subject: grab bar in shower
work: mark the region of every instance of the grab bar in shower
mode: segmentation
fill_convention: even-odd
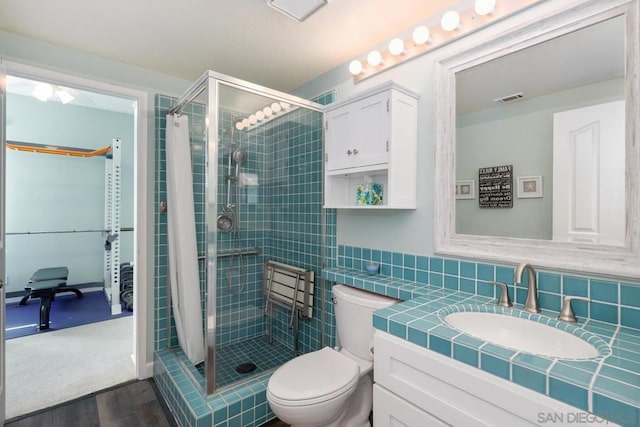
[[[261,252],[260,248],[256,246],[256,247],[240,249],[241,250],[225,251],[220,252],[217,254],[217,258],[225,258],[233,256],[246,255],[259,255]],[[203,260],[207,258],[207,255],[199,255],[197,260]]]

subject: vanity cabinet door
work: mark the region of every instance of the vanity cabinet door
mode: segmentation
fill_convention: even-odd
[[[385,91],[359,100],[328,112],[326,116],[326,162],[328,171],[380,165],[387,163],[389,159],[389,92]]]

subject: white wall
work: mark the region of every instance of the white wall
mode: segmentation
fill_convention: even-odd
[[[141,202],[151,207],[154,203],[154,145],[155,138],[154,101],[155,95],[159,93],[171,96],[179,96],[191,85],[192,81],[183,79],[152,71],[47,43],[0,31],[0,56],[5,60],[21,64],[64,73],[75,76],[108,83],[148,93],[147,110],[143,112],[147,119],[147,151],[145,156],[147,169],[146,183],[148,189],[147,198]],[[146,223],[147,242],[140,242],[147,247],[146,268],[147,282],[137,284],[146,288],[148,297],[147,306],[147,346],[146,350],[147,362],[151,362],[153,357],[153,299],[154,255],[153,246],[154,240],[153,209],[148,209]],[[194,80],[199,76],[194,76]]]
[[[104,186],[105,156],[86,158],[7,150],[6,228],[7,232],[6,273],[9,279],[7,292],[22,291],[32,273],[39,268],[65,266],[69,268],[69,284],[101,282],[104,274],[104,239],[100,232],[85,233],[27,234],[21,233],[96,230],[104,229]],[[88,149],[96,149],[110,145],[113,138],[122,138],[122,191],[121,218],[123,227],[132,227],[134,218],[134,114],[124,114],[50,101],[45,103],[32,97],[10,94],[7,98],[7,140]],[[121,236],[121,261],[133,261],[133,232],[123,232]]]
[[[529,8],[476,32],[463,36],[445,45],[437,47],[420,56],[356,83],[348,71],[348,63],[341,65],[299,88],[295,90],[296,95],[309,99],[332,89],[337,90],[338,100],[342,100],[359,92],[391,80],[412,90],[420,95],[418,103],[417,192],[417,209],[412,211],[372,211],[338,210],[337,219],[337,244],[366,247],[424,255],[433,255],[434,205],[435,101],[434,95],[438,83],[435,79],[434,66],[440,59],[447,58],[473,47],[480,43],[491,40],[508,29],[514,28],[530,21],[540,14],[541,10],[548,11],[561,6],[562,0],[537,3]],[[385,45],[370,47],[373,48],[386,49]]]

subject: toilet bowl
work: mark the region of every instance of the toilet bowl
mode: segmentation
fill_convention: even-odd
[[[336,285],[333,289],[338,336],[343,347],[340,351],[327,347],[298,357],[284,364],[271,375],[267,389],[267,399],[273,412],[278,418],[294,427],[370,427],[369,416],[372,406],[372,383],[370,375],[373,366],[371,348],[373,334],[372,319],[373,311],[397,303],[397,300],[359,290],[343,285]]]

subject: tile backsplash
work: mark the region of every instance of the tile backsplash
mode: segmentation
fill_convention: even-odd
[[[522,305],[526,300],[528,288],[528,277],[520,284],[514,285],[514,266],[427,256],[342,245],[338,245],[337,258],[337,267],[350,268],[364,272],[366,261],[375,261],[380,263],[380,274],[392,278],[407,280],[420,284],[436,286],[455,291],[498,298],[499,289],[488,282],[499,281],[507,284],[510,296],[514,303]],[[560,311],[563,297],[573,295],[591,298],[589,302],[574,300],[572,304],[576,316],[640,329],[640,282],[558,272],[535,267],[537,277],[539,302],[541,307],[553,311]]]

